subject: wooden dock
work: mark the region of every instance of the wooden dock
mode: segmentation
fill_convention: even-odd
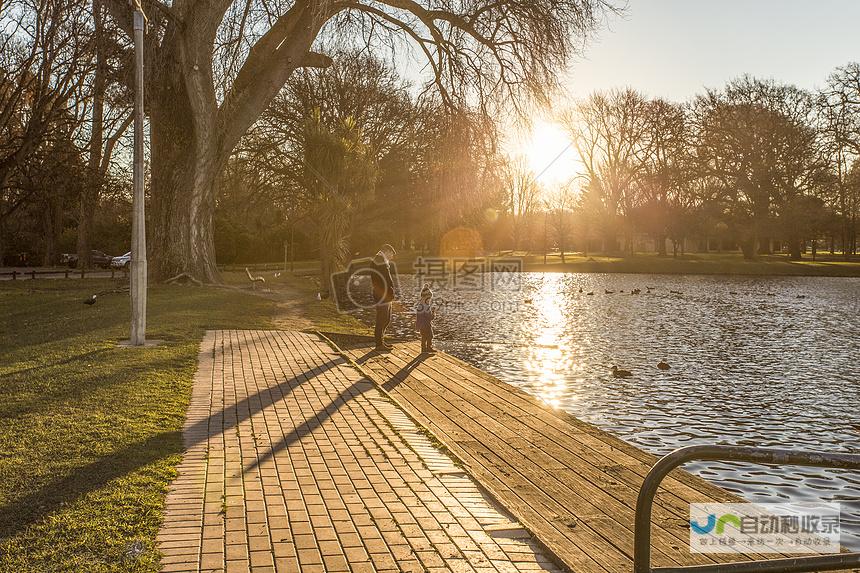
[[[398,344],[391,353],[375,353],[368,338],[332,334],[325,337],[384,390],[461,461],[469,473],[534,534],[567,568],[578,573],[614,573],[632,570],[634,509],[640,485],[656,458],[595,427],[550,407],[528,394],[449,355],[421,356],[419,342]],[[735,496],[682,470],[675,470],[663,483],[655,500],[652,530],[652,566],[670,566],[701,564],[776,556],[692,554],[689,549],[689,503],[743,501]]]

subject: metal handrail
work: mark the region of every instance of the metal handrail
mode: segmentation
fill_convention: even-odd
[[[634,573],[735,573],[758,572],[783,572],[800,573],[818,571],[830,571],[860,566],[860,553],[844,553],[831,555],[690,566],[652,568],[650,540],[653,499],[661,482],[673,469],[688,461],[738,461],[769,465],[793,465],[860,470],[860,454],[831,453],[734,446],[700,445],[683,447],[664,456],[651,468],[643,483],[637,500],[634,530]]]

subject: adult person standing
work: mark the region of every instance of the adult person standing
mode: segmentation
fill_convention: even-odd
[[[390,351],[393,347],[384,341],[385,332],[391,321],[391,305],[395,299],[395,284],[391,272],[391,261],[397,253],[391,244],[383,244],[372,260],[371,277],[374,304],[376,309],[375,326],[375,347],[377,351]]]

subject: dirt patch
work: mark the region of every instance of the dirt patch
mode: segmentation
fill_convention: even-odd
[[[308,315],[305,305],[298,300],[299,293],[295,292],[291,293],[282,293],[283,299],[278,298],[278,313],[275,318],[275,325],[278,329],[289,330],[306,330],[315,328],[315,324]]]
[[[277,305],[277,311],[273,319],[273,327],[283,330],[322,330],[342,332],[367,333],[368,328],[352,316],[339,313],[332,301],[317,299],[318,286],[315,280],[308,277],[283,275],[274,277],[262,288],[253,289],[249,286],[230,285],[222,287],[239,290],[274,301]]]

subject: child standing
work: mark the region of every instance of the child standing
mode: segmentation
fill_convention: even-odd
[[[421,336],[421,349],[422,353],[435,354],[436,352],[432,345],[433,335],[432,321],[435,315],[431,302],[433,294],[428,285],[424,285],[421,291],[419,303],[416,306],[416,327]]]

